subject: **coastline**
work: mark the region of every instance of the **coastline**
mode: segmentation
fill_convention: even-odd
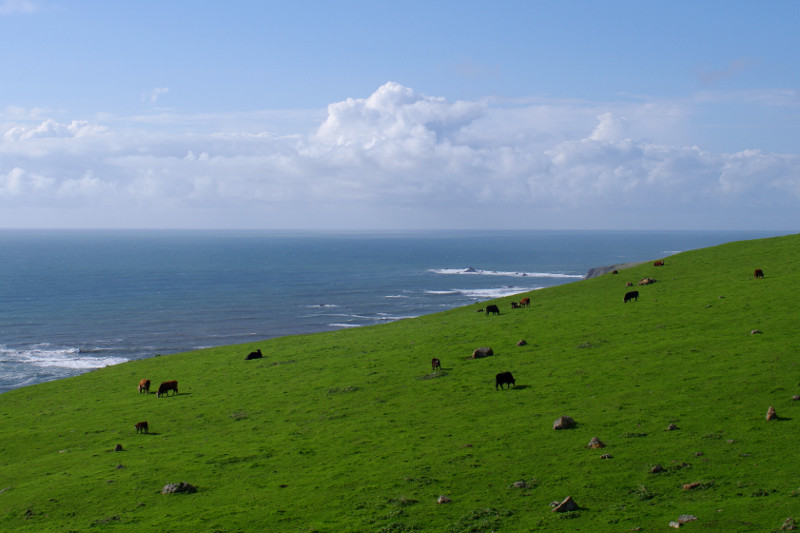
[[[620,264],[605,266],[591,268],[584,277],[583,279],[589,279],[603,275],[614,270],[621,270],[635,267],[650,262],[648,261],[640,261],[636,262],[632,262]]]

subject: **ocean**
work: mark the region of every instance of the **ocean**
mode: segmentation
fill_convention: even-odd
[[[580,280],[593,267],[664,257],[679,252],[733,241],[780,235],[776,232],[713,231],[497,231],[347,232],[68,230],[0,230],[0,392],[73,375],[126,361],[220,345],[244,343],[281,336],[367,326],[432,313],[493,298]]]

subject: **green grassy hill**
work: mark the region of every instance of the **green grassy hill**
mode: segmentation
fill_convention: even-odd
[[[800,454],[796,453],[800,418],[797,317],[800,255],[800,236],[733,243],[667,257],[665,266],[644,265],[591,279],[530,293],[531,308],[511,310],[509,297],[496,301],[503,314],[491,317],[475,311],[483,304],[373,327],[283,338],[136,361],[0,395],[0,530],[5,531],[388,531],[664,531],[683,514],[698,517],[682,527],[700,531],[778,531],[789,516],[800,522]],[[136,393],[139,378],[180,381],[180,395],[164,398]],[[639,301],[622,304],[627,284],[647,277],[658,280],[639,289]],[[164,485],[181,481],[198,487],[194,494],[160,494]],[[509,370],[517,378],[515,388],[495,391],[494,375]],[[571,496],[581,508],[565,513],[553,513],[550,503]],[[567,414],[578,423],[574,429],[554,431],[553,421]],[[475,347],[491,346],[495,356],[468,360]],[[151,434],[136,434],[134,423],[148,420]],[[246,353],[261,347],[264,359],[244,361]],[[443,371],[432,375],[430,358],[441,358]],[[607,445],[602,449],[586,448],[593,436]],[[769,406],[775,407],[779,420],[765,421]],[[765,279],[753,280],[753,268],[763,268]]]

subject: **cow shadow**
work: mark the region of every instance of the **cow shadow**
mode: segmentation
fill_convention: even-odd
[[[527,385],[516,385],[510,389],[515,390],[524,390],[530,387]]]

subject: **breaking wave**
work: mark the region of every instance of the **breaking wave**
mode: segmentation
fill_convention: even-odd
[[[127,362],[127,358],[116,356],[93,355],[102,351],[96,350],[83,351],[77,348],[71,348],[55,347],[48,344],[38,344],[24,348],[13,349],[0,345],[0,363],[20,363],[42,368],[55,368],[85,370],[90,370]]]
[[[500,271],[476,269],[472,267],[455,269],[451,268],[435,269],[428,270],[433,273],[445,275],[471,275],[494,276],[525,278],[546,278],[569,279],[581,279],[584,275],[544,272],[522,272]]]

